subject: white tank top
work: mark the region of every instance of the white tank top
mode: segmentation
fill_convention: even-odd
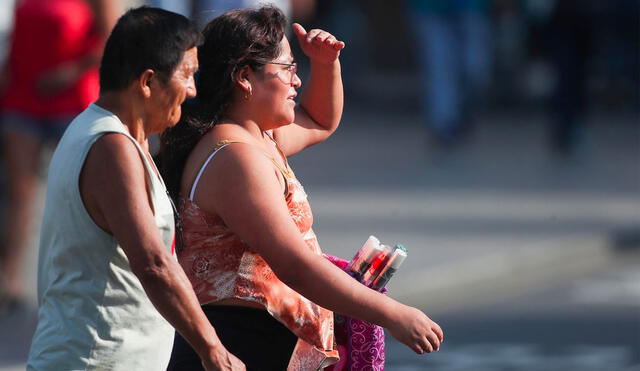
[[[45,208],[41,232],[38,272],[38,323],[31,347],[27,368],[38,370],[165,370],[168,363],[173,343],[174,330],[150,302],[139,280],[132,272],[127,257],[115,238],[97,226],[85,208],[80,195],[79,176],[89,150],[98,138],[107,133],[120,133],[131,139],[143,159],[154,209],[155,222],[160,231],[166,248],[173,253],[174,222],[172,208],[163,183],[148,160],[142,149],[114,114],[92,104],[72,122],[58,145],[50,164]]]

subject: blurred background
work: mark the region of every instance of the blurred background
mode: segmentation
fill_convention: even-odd
[[[443,327],[446,339],[440,352],[419,357],[387,336],[387,370],[640,370],[640,0],[368,0],[276,0],[292,21],[329,31],[347,44],[341,55],[346,107],[340,129],[328,141],[290,159],[293,167],[305,186],[314,211],[316,233],[325,252],[349,259],[371,234],[388,244],[403,243],[409,250],[408,258],[389,284],[389,295],[423,310]],[[38,184],[20,225],[23,237],[9,237],[14,229],[3,232],[0,296],[0,370],[23,369],[35,322],[38,224],[43,203],[46,165],[56,140],[50,140],[35,155]],[[111,0],[119,11],[147,3],[180,12],[202,24],[227,9],[254,4],[250,1]],[[0,60],[9,64],[16,9],[38,1],[69,3],[85,0],[3,0],[0,9]],[[5,132],[0,173],[0,206],[5,227],[15,216],[16,200],[11,195],[12,166]],[[291,39],[304,86],[309,64]],[[7,290],[11,270],[20,289]],[[10,69],[3,72],[0,81],[11,80]],[[39,45],[29,45],[39,59],[48,55],[38,55]],[[95,20],[106,14],[93,14]]]

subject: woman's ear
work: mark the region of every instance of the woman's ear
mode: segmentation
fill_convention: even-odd
[[[252,86],[251,82],[252,78],[252,71],[249,66],[245,66],[237,72],[235,79],[236,83],[243,93],[244,93],[245,97],[251,96],[252,92]]]
[[[153,70],[147,69],[141,74],[139,76],[136,82],[137,89],[140,91],[145,98],[149,98],[151,95],[151,85],[157,82],[157,76]]]

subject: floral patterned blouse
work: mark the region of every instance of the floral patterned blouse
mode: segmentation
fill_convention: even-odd
[[[180,212],[183,222],[183,250],[178,252],[178,259],[191,282],[199,301],[203,305],[217,302],[224,299],[235,298],[261,304],[274,317],[294,333],[298,338],[287,370],[314,370],[323,368],[338,361],[338,352],[335,345],[334,332],[333,313],[315,304],[281,282],[274,273],[264,259],[230,230],[219,216],[210,214],[202,210],[190,198],[180,200]],[[322,252],[312,228],[313,216],[304,190],[288,165],[284,168],[272,157],[265,153],[282,174],[286,182],[286,202],[292,219],[297,226],[308,248],[319,256]],[[215,146],[212,154],[202,168],[207,165],[216,152],[235,141],[222,141]],[[192,195],[197,183],[198,177],[192,189]]]

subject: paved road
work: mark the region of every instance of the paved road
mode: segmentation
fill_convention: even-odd
[[[461,308],[440,314],[436,318],[446,330],[447,337],[440,352],[423,356],[413,354],[400,344],[387,336],[387,369],[394,371],[424,370],[455,371],[469,370],[508,371],[636,371],[640,370],[640,276],[638,268],[640,261],[640,254],[636,253],[614,256],[609,263],[582,273],[556,280],[551,284],[485,305]]]
[[[437,355],[417,358],[389,340],[388,370],[438,369],[444,370],[591,370],[605,358],[613,371],[623,370],[639,360],[628,348],[638,349],[638,302],[626,303],[625,295],[607,297],[607,275],[618,270],[631,271],[639,266],[634,259],[622,259],[611,247],[624,236],[632,243],[640,227],[640,134],[636,118],[592,117],[581,152],[574,158],[558,160],[545,150],[543,118],[528,115],[494,116],[481,119],[470,143],[454,151],[436,151],[425,146],[427,140],[417,117],[409,113],[390,116],[353,111],[346,113],[343,126],[332,139],[290,160],[309,193],[315,216],[316,232],[325,251],[348,259],[372,233],[387,243],[401,242],[409,248],[409,259],[389,285],[390,295],[420,308],[442,324],[447,332],[447,346]],[[7,370],[22,366],[34,322],[33,310],[0,319],[0,369]],[[24,271],[32,301],[35,297],[34,249]],[[577,293],[605,300],[608,304],[561,300]],[[640,276],[628,274],[619,279],[630,287],[640,287]],[[540,309],[541,302],[552,304]]]
[[[640,133],[637,122],[602,117],[591,120],[582,151],[573,159],[557,159],[546,150],[543,118],[521,116],[500,116],[481,120],[472,142],[456,151],[443,153],[426,149],[424,134],[411,115],[398,115],[393,122],[387,117],[349,111],[343,128],[331,140],[292,159],[297,173],[307,188],[315,215],[316,231],[324,250],[348,258],[370,233],[389,243],[401,242],[409,248],[409,257],[398,276],[390,284],[391,294],[413,304],[444,311],[476,301],[491,300],[554,278],[558,274],[567,274],[607,263],[612,241],[621,233],[634,233],[640,228]]]
[[[447,342],[441,353],[419,357],[389,338],[386,368],[390,370],[596,370],[628,371],[640,369],[640,258],[637,252],[623,254],[612,247],[627,241],[636,248],[640,217],[640,137],[637,122],[593,118],[580,153],[572,159],[559,159],[547,152],[544,141],[544,123],[540,118],[502,116],[481,122],[473,142],[457,151],[443,152],[425,150],[423,133],[407,123],[416,120],[409,115],[392,122],[360,113],[350,113],[356,128],[346,128],[329,142],[293,159],[299,176],[307,186],[316,217],[316,231],[324,249],[345,257],[371,233],[390,243],[401,242],[409,247],[409,259],[390,284],[390,295],[418,306],[441,323],[447,333]]]

